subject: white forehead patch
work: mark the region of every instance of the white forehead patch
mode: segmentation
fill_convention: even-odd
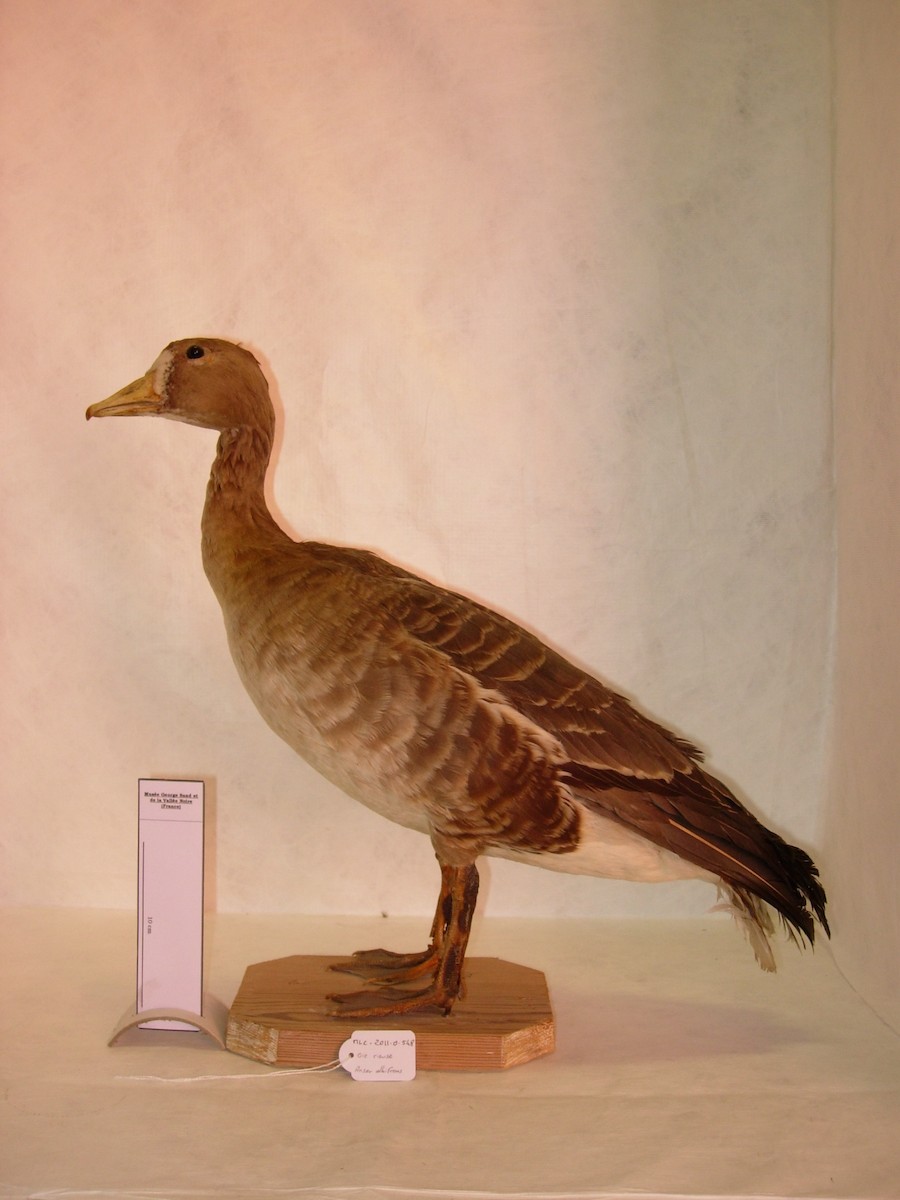
[[[165,396],[174,361],[174,354],[171,348],[166,348],[158,357],[151,368],[153,375],[153,388],[157,396],[162,400]]]

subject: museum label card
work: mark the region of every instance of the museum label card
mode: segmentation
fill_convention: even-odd
[[[199,781],[140,779],[139,788],[137,1012],[161,1008],[177,1008],[201,1014],[202,1001],[204,821],[204,784]],[[178,1021],[149,1021],[140,1027],[196,1031],[194,1027]]]

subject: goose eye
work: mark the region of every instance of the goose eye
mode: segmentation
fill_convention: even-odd
[[[185,352],[188,359],[198,359],[204,356],[205,352],[204,347],[195,344],[188,347]]]

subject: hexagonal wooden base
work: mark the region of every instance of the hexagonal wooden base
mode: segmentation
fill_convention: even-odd
[[[465,960],[466,993],[449,1016],[422,1013],[365,1021],[349,1016],[333,1016],[334,1003],[326,999],[329,993],[358,990],[363,982],[328,969],[333,958],[326,956],[293,956],[248,966],[229,1015],[225,1047],[235,1053],[274,1065],[304,1067],[323,1065],[337,1058],[339,1048],[354,1030],[373,1028],[412,1029],[416,1035],[416,1070],[498,1070],[518,1065],[554,1051],[555,1027],[544,975],[538,971],[497,959],[475,958]]]

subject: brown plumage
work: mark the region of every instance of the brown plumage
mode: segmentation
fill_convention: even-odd
[[[770,906],[790,932],[813,942],[815,919],[827,933],[825,895],[810,857],[762,825],[702,765],[699,750],[641,714],[628,702],[511,621],[471,600],[441,588],[364,551],[290,540],[265,506],[264,483],[276,423],[265,379],[251,353],[226,341],[202,338],[171,343],[142,378],[87,411],[87,416],[156,415],[215,429],[220,435],[202,519],[203,566],[222,607],[231,653],[252,700],[272,729],[323,774],[366,805],[396,821],[429,834],[441,868],[441,890],[428,950],[412,955],[370,950],[337,967],[370,980],[370,990],[334,997],[343,1012],[372,1016],[435,1007],[449,1012],[460,990],[463,959],[477,893],[476,858],[485,853],[570,872],[648,881],[703,878],[717,884],[746,930],[762,967],[773,970]]]

